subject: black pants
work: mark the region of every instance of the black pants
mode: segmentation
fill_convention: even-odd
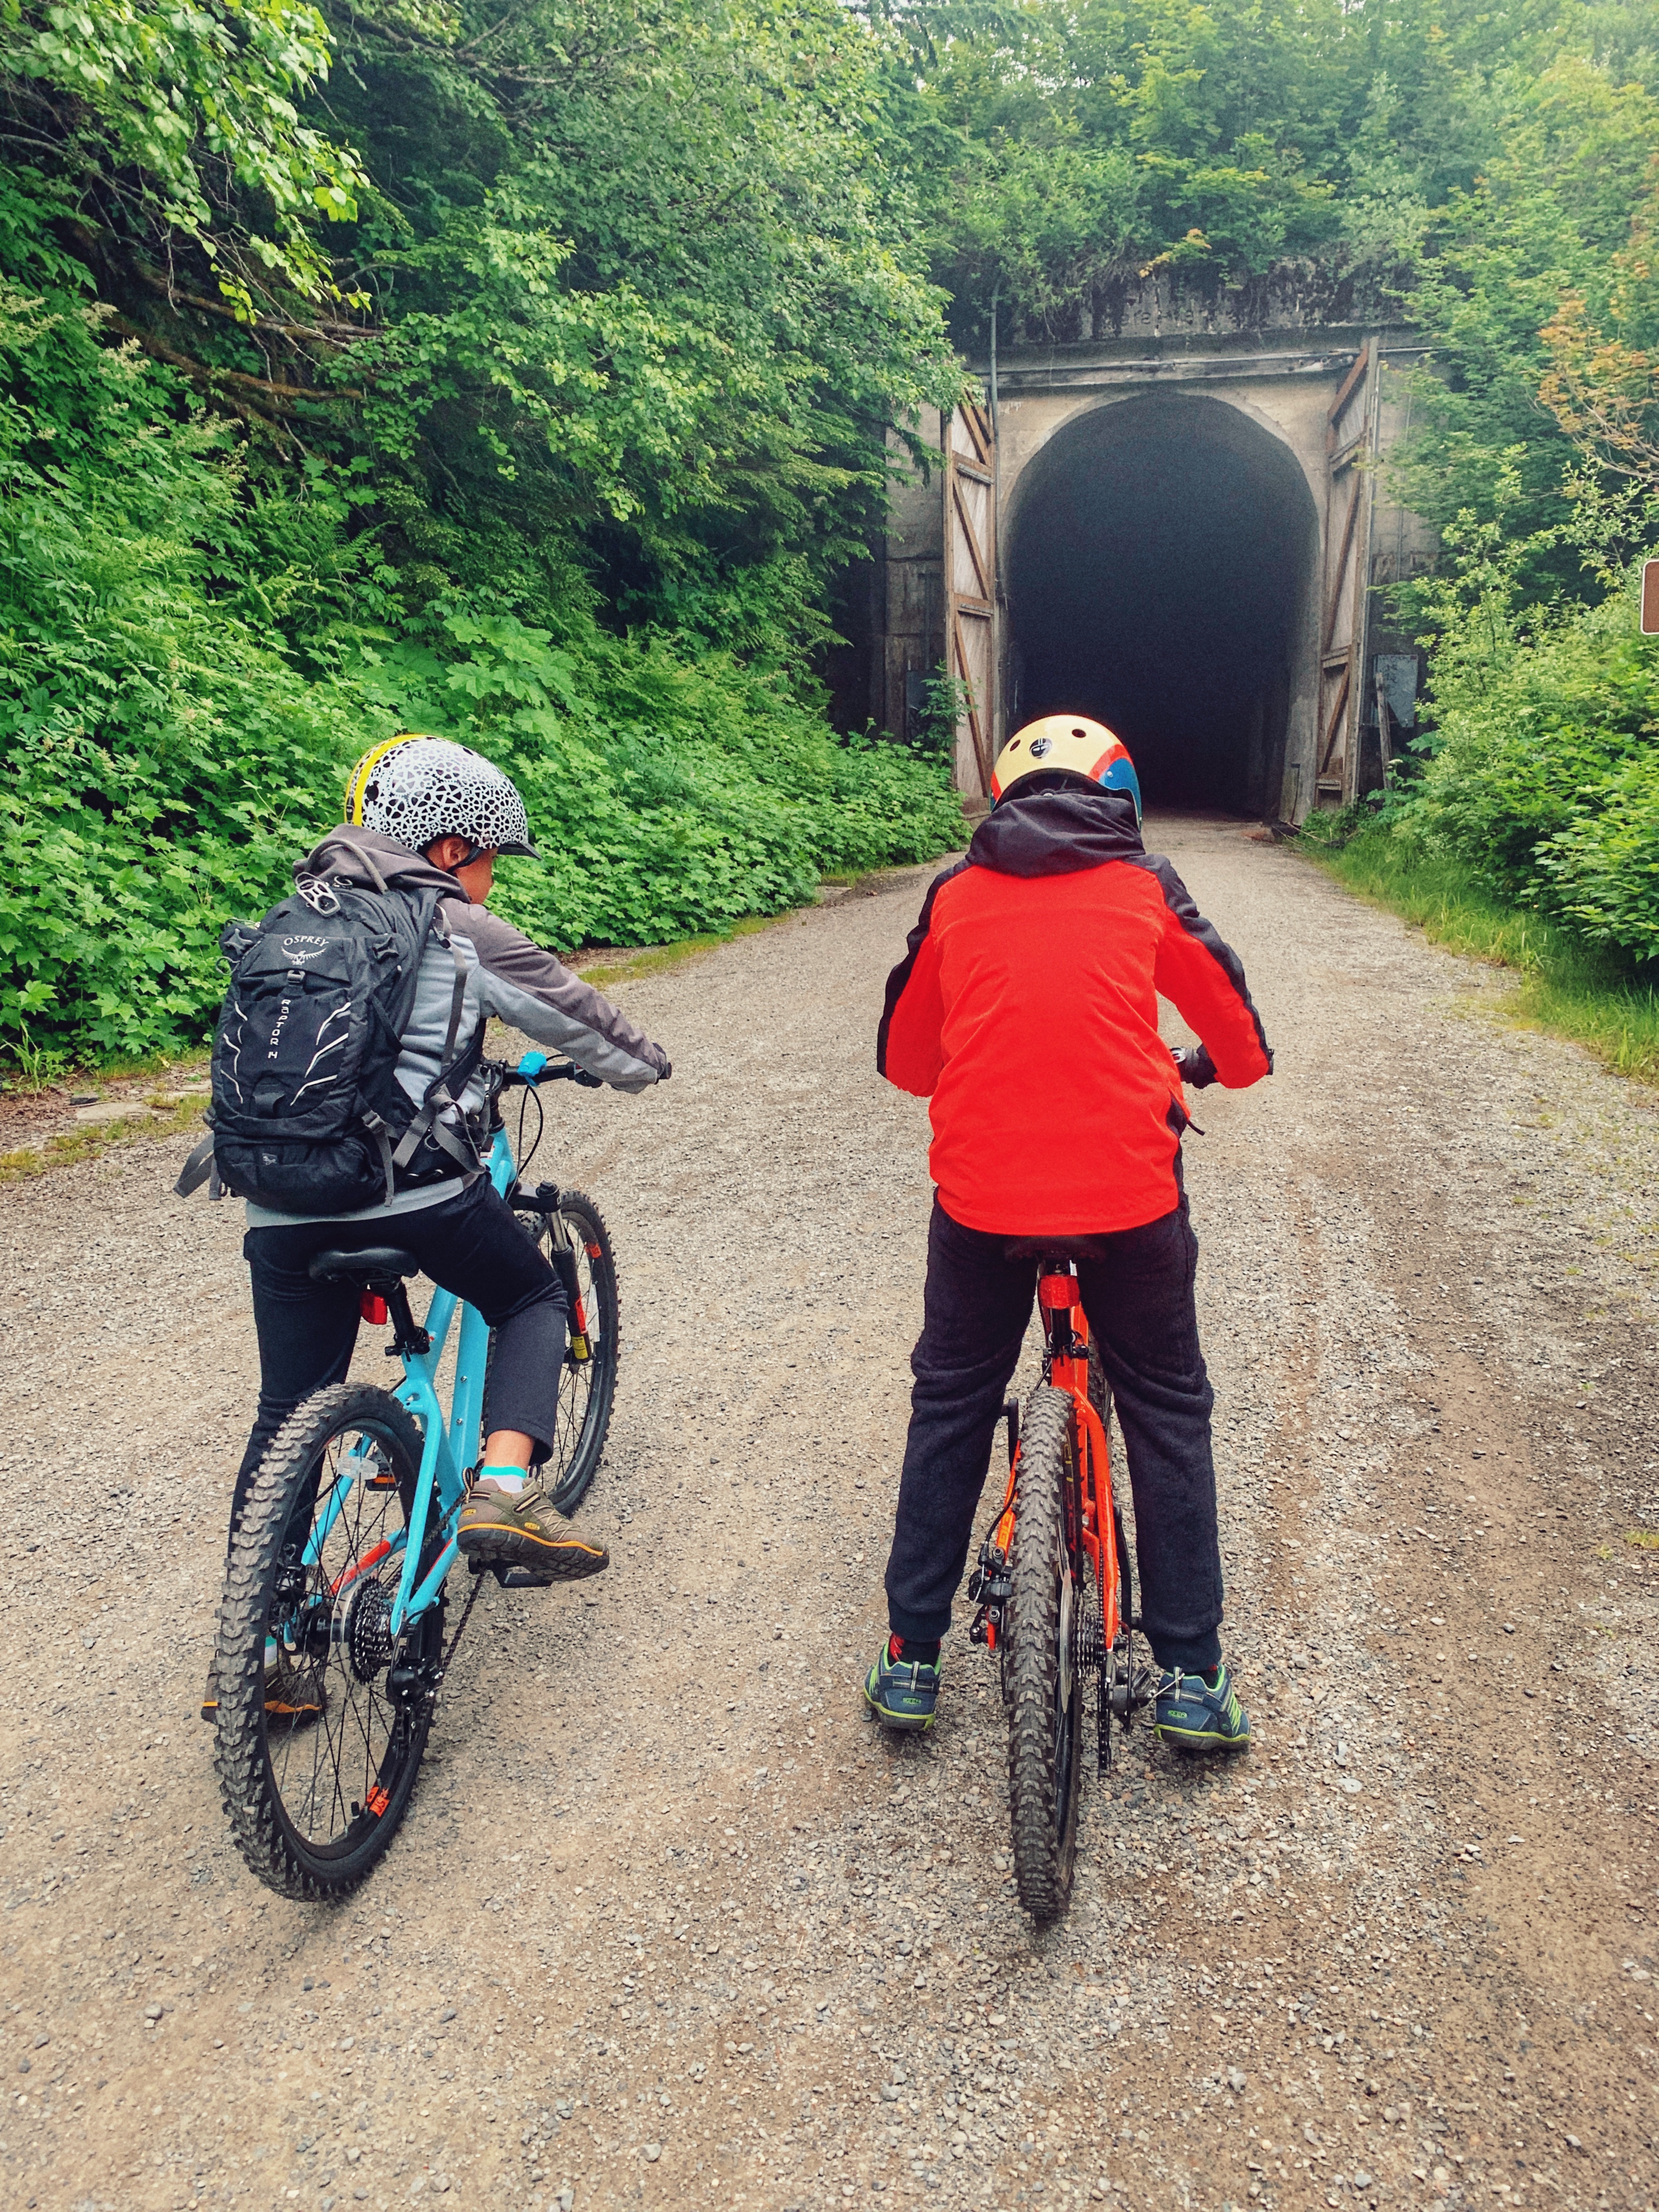
[[[1083,1306],[1113,1392],[1127,1454],[1134,1503],[1141,1619],[1159,1665],[1204,1671],[1219,1661],[1222,1589],[1210,1423],[1213,1399],[1199,1343],[1194,1290],[1197,1245],[1184,1200],[1160,1220],[1100,1239],[1107,1256],[1078,1263]],[[1006,1257],[1007,1237],[969,1230],[948,1216],[935,1199],[930,1229],[923,1330],[912,1358],[915,1387],[886,1587],[893,1632],[929,1643],[947,1632],[998,1420],[1034,1304],[1036,1261]]]
[[[496,1334],[489,1376],[489,1424],[532,1436],[536,1464],[547,1457],[555,1432],[557,1394],[566,1346],[566,1304],[563,1287],[544,1255],[491,1183],[482,1178],[459,1197],[429,1207],[368,1221],[306,1223],[251,1229],[245,1238],[262,1369],[258,1413],[236,1480],[231,1527],[238,1521],[252,1475],[278,1428],[306,1396],[347,1377],[360,1322],[360,1292],[349,1285],[319,1283],[310,1278],[307,1263],[320,1250],[391,1246],[409,1251],[427,1277],[477,1309]]]

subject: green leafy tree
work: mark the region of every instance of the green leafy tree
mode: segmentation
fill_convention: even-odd
[[[8,0],[0,9],[0,125],[14,154],[60,170],[86,206],[165,254],[175,240],[189,241],[211,264],[224,295],[242,314],[252,314],[254,292],[276,283],[310,298],[334,289],[313,226],[353,219],[364,177],[352,153],[301,112],[301,102],[328,76],[331,40],[323,15],[306,0]]]
[[[1589,61],[1569,56],[1535,79],[1512,82],[1500,107],[1502,149],[1469,191],[1455,195],[1429,225],[1428,247],[1407,303],[1434,349],[1412,393],[1417,431],[1400,457],[1397,475],[1403,500],[1440,529],[1463,513],[1493,519],[1503,492],[1505,534],[1527,546],[1516,577],[1521,601],[1541,603],[1589,588],[1571,523],[1585,465],[1595,459],[1552,414],[1542,395],[1552,358],[1547,329],[1563,329],[1564,302],[1607,304],[1619,252],[1629,241],[1632,211],[1643,199],[1659,140],[1659,102],[1640,84],[1618,85]]]

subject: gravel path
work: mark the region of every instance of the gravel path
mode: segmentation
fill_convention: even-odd
[[[928,1741],[888,1743],[859,1717],[858,1677],[873,1644],[924,1257],[925,1111],[874,1078],[873,1019],[924,878],[911,875],[620,991],[677,1064],[661,1097],[562,1096],[552,1170],[600,1197],[622,1255],[625,1363],[608,1458],[585,1513],[616,1555],[600,1583],[480,1604],[448,1682],[408,1826],[368,1887],[337,1909],[296,1907],[259,1889],[229,1849],[195,1706],[208,1650],[228,1486],[255,1381],[234,1210],[167,1196],[180,1138],[4,1188],[0,1536],[14,1582],[0,1624],[0,2163],[10,2205],[394,2207],[427,2191],[478,2207],[1146,2205],[1648,2205],[1654,2197],[1659,1706],[1650,1666],[1659,1532],[1653,1105],[1566,1047],[1505,1026],[1502,979],[1440,953],[1237,825],[1184,819],[1160,832],[1202,905],[1243,952],[1279,1057],[1271,1084],[1203,1098],[1188,1167],[1214,1379],[1233,1655],[1259,1735],[1249,1761],[1194,1772],[1136,1739],[1108,1790],[1087,1778],[1076,1899],[1066,1923],[1036,1936],[1012,1902],[999,1709],[988,1662],[953,1639],[941,1723]]]

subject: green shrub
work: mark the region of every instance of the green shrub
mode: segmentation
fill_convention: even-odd
[[[963,840],[962,815],[944,767],[886,742],[841,744],[775,671],[707,652],[689,661],[668,639],[613,639],[583,617],[568,623],[563,639],[510,615],[451,611],[434,621],[434,644],[397,647],[380,656],[366,681],[402,725],[465,738],[507,767],[523,789],[546,863],[504,863],[501,909],[539,938],[562,944],[663,942],[811,899],[819,877],[925,858]]]
[[[137,1056],[199,1044],[223,987],[217,933],[228,915],[258,912],[284,893],[294,860],[337,816],[346,771],[361,750],[400,726],[430,727],[479,745],[520,778],[548,862],[503,869],[503,908],[549,943],[649,942],[710,930],[811,898],[819,875],[922,858],[961,837],[961,816],[941,766],[890,745],[842,745],[788,673],[663,637],[609,636],[579,605],[562,635],[494,611],[489,589],[408,617],[368,535],[349,540],[345,501],[320,472],[262,493],[225,426],[204,419],[168,370],[103,343],[81,301],[62,288],[0,298],[0,1052]]]
[[[1638,964],[1659,955],[1659,641],[1638,635],[1633,586],[1591,608],[1571,608],[1554,624],[1520,630],[1502,599],[1485,600],[1449,623],[1433,654],[1431,688],[1435,727],[1425,744],[1423,773],[1403,802],[1390,810],[1395,836],[1410,848],[1452,853],[1492,895],[1543,914]]]

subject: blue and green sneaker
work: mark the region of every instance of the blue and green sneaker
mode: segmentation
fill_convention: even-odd
[[[1250,1725],[1224,1662],[1206,1674],[1174,1669],[1163,1672],[1155,1695],[1153,1730],[1158,1740],[1185,1753],[1248,1750],[1251,1741]]]
[[[897,1730],[925,1731],[933,1725],[942,1668],[936,1656],[932,1663],[903,1656],[903,1640],[893,1635],[885,1641],[864,1683],[864,1698],[872,1715],[884,1725]]]

